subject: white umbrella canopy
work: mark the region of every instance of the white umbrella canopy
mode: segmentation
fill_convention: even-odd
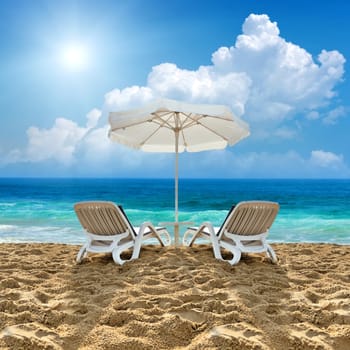
[[[175,221],[174,226],[175,242],[177,246],[179,229],[178,214],[178,154],[185,151],[194,152],[223,149],[228,145],[232,146],[250,134],[248,124],[232,114],[229,108],[223,105],[193,104],[167,99],[160,99],[140,108],[126,111],[110,112],[109,117],[110,128],[109,135],[110,139],[130,147],[148,152],[172,152],[176,154],[175,171]]]
[[[221,105],[191,104],[179,101],[164,99],[160,99],[141,108],[126,111],[112,112],[109,115],[110,129],[109,135],[111,139],[133,148],[140,149],[147,152],[176,152],[176,135],[177,131],[179,135],[178,144],[178,153],[185,151],[194,152],[217,149],[223,149],[228,145],[232,145],[249,135],[249,126],[242,120],[234,116],[228,107]]]

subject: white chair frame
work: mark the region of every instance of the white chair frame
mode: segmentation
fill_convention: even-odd
[[[273,249],[266,241],[271,226],[278,212],[279,208],[278,203],[263,201],[247,201],[240,203],[230,211],[222,226],[220,227],[214,227],[211,222],[204,222],[199,228],[189,228],[185,233],[183,239],[183,244],[191,247],[198,238],[204,238],[209,239],[213,247],[213,252],[216,259],[228,261],[232,266],[240,261],[242,253],[259,253],[266,252],[272,263],[277,263],[278,259]],[[232,259],[224,259],[221,252],[221,247],[232,253]]]
[[[138,228],[132,226],[122,208],[117,206],[113,202],[99,201],[81,202],[75,204],[74,208],[80,222],[87,236],[87,242],[82,246],[77,255],[76,260],[79,263],[86,257],[88,252],[95,253],[111,253],[115,263],[122,265],[127,261],[139,258],[141,247],[144,240],[151,238],[156,238],[161,246],[169,245],[171,241],[170,235],[165,228],[155,228],[151,222],[145,222]],[[132,257],[128,260],[122,260],[121,255],[124,251],[133,248]]]

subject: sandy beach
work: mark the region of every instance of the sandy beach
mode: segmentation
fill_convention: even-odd
[[[122,267],[115,265],[110,255],[91,255],[80,265],[76,265],[74,260],[79,247],[59,244],[0,244],[1,263],[0,282],[1,286],[0,311],[0,349],[237,349],[331,349],[344,350],[350,348],[350,249],[349,245],[313,244],[273,244],[280,262],[273,266],[264,255],[245,255],[239,264],[233,267],[224,262],[216,261],[209,246],[203,245],[192,248],[162,248],[147,246],[142,249],[140,259],[126,264]]]

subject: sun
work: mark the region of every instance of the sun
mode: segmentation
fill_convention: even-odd
[[[86,69],[88,65],[89,55],[88,51],[86,47],[80,44],[71,44],[62,48],[61,59],[63,66],[67,69],[74,71],[80,71]]]

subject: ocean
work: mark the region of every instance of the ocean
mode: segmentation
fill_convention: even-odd
[[[144,221],[151,221],[156,225],[160,222],[174,220],[174,179],[56,179],[2,178],[0,182],[0,242],[48,242],[74,244],[80,244],[86,239],[73,210],[74,202],[91,200],[108,200],[122,205],[131,221],[137,227]],[[350,244],[350,180],[320,180],[232,179],[179,179],[179,220],[184,221],[192,221],[197,225],[204,221],[210,221],[219,227],[231,206],[245,200],[264,200],[275,201],[280,204],[280,211],[270,231],[269,242],[318,242],[345,244]]]

